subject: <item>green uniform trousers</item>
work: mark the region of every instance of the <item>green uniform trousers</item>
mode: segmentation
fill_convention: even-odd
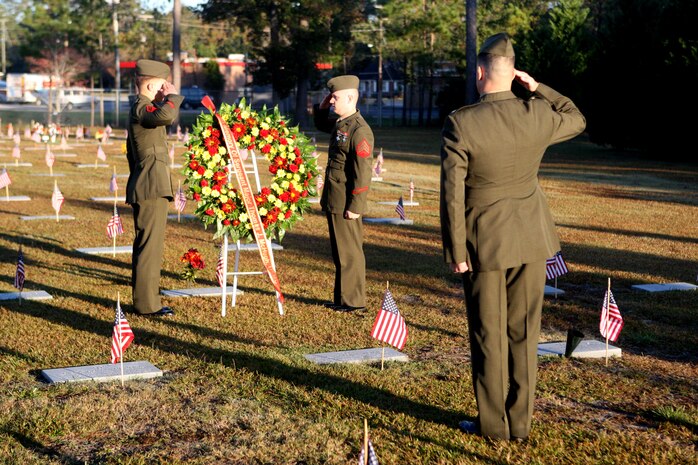
[[[343,214],[335,214],[327,212],[327,216],[332,253],[335,269],[335,279],[333,300],[335,304],[347,305],[354,307],[365,307],[365,258],[363,250],[363,230],[361,218],[350,220],[344,219]]]
[[[479,413],[478,421],[481,435],[505,440],[512,437],[526,438],[530,433],[537,373],[537,348],[540,330],[545,281],[545,260],[503,270],[465,273],[463,277],[471,346],[473,384]]]
[[[153,313],[161,309],[159,284],[164,251],[165,231],[167,221],[168,201],[165,197],[149,200],[145,200],[132,204],[134,217],[135,235],[132,256],[132,287],[133,305],[136,311],[141,314]]]

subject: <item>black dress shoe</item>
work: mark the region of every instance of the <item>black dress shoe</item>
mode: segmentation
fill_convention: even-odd
[[[341,304],[336,304],[332,302],[326,302],[323,304],[325,308],[333,309],[336,307],[341,306]]]
[[[334,310],[340,312],[350,312],[354,311],[363,310],[366,308],[364,307],[355,307],[347,305],[336,305],[338,306],[330,307]]]
[[[174,316],[174,312],[170,307],[164,306],[166,307],[163,307],[159,310],[155,312],[147,314],[143,314],[146,316],[167,317]]]
[[[479,429],[477,423],[473,421],[464,420],[458,423],[459,430],[467,434],[479,434]]]

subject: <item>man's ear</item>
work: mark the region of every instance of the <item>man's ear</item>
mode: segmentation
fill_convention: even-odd
[[[478,81],[484,79],[485,72],[484,67],[481,66],[477,66],[477,79]]]

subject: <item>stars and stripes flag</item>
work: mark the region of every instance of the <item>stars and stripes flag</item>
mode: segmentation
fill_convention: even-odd
[[[171,161],[171,164],[174,165],[174,159],[175,155],[174,144],[172,144],[169,148],[169,157]]]
[[[110,181],[109,190],[112,193],[114,193],[118,191],[118,189],[117,178],[116,173],[113,173]]]
[[[55,160],[55,156],[50,149],[49,145],[47,144],[45,157],[46,165],[50,168],[52,168],[54,164]]]
[[[604,299],[599,327],[601,335],[613,342],[616,341],[624,324],[623,319],[621,315],[612,293],[609,288],[606,292]]]
[[[109,238],[113,238],[119,235],[123,234],[123,226],[122,221],[118,213],[116,205],[114,205],[114,210],[113,214],[108,223],[106,229],[107,235]]]
[[[56,212],[56,213],[60,213],[59,212],[63,203],[65,199],[63,195],[56,184],[55,183],[54,189],[51,200],[53,208]]]
[[[368,465],[379,465],[378,459],[372,444],[371,440],[369,438],[368,443]],[[359,457],[359,465],[366,465],[365,451],[363,445]]]
[[[25,280],[26,277],[23,254],[21,246],[20,247],[18,253],[17,263],[15,276],[14,281],[14,287],[20,290],[20,293],[23,289]]]
[[[98,147],[97,154],[97,158],[103,161],[106,161],[107,157],[106,158],[106,154],[103,149],[101,143]]]
[[[130,345],[134,339],[134,335],[128,322],[121,308],[119,300],[117,302],[116,311],[113,329],[112,345],[111,350],[111,362],[112,364],[116,363],[123,358],[123,353]]]
[[[184,211],[185,207],[186,207],[187,199],[185,194],[180,186],[177,191],[174,198],[174,205],[175,207],[180,213]]]
[[[67,137],[64,135],[61,136],[60,148],[64,150],[68,148]]]
[[[321,174],[319,174],[317,178],[317,180],[316,187],[318,191],[322,190],[324,185],[324,176]]]
[[[381,148],[377,157],[376,156],[376,161],[374,165],[374,172],[376,176],[380,176],[382,172],[382,168],[384,161],[382,148]]]
[[[225,278],[224,259],[224,248],[222,245],[221,248],[216,268],[216,276],[219,286],[223,287],[224,282]]]
[[[564,260],[561,254],[561,252],[557,252],[553,257],[546,260],[546,279],[550,280],[562,275],[568,272],[568,269]]]
[[[389,290],[386,290],[382,301],[381,309],[375,319],[371,334],[372,337],[395,347],[399,350],[403,348],[407,338],[408,332],[404,319],[401,315],[393,298]]]
[[[414,194],[414,183],[411,177],[410,181],[409,186],[410,199],[412,199]]]
[[[6,169],[7,168],[3,168],[2,173],[0,173],[0,189],[10,185],[12,182]]]
[[[399,215],[401,220],[405,220],[406,218],[403,201],[403,197],[401,196],[396,206],[395,210],[398,214]]]
[[[18,159],[22,156],[21,155],[19,144],[17,144],[13,147],[12,156],[14,158]]]
[[[180,125],[177,125],[176,135],[177,141],[182,141],[183,137],[183,134]]]
[[[12,124],[13,123],[9,123],[7,129],[7,137],[9,138],[13,138],[14,136],[14,128]]]

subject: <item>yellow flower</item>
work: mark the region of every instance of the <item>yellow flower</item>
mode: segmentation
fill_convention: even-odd
[[[211,132],[207,129],[206,128],[203,132],[202,130],[202,137],[203,139],[207,138],[211,136]]]
[[[221,191],[220,200],[221,203],[227,203],[229,199],[227,195],[225,195],[222,193],[224,189],[222,187]]]
[[[277,171],[276,177],[279,178],[283,178],[286,174],[285,170],[281,170],[281,169]]]
[[[225,147],[221,145],[218,149],[218,153],[221,155],[223,155],[227,153],[227,151]]]
[[[204,178],[209,179],[211,179],[213,175],[213,171],[210,169],[206,169],[204,173]]]
[[[285,205],[280,199],[276,199],[276,201],[274,203],[275,206],[279,208],[281,208],[285,206]]]
[[[245,228],[249,230],[253,228],[252,227],[250,223],[246,223],[245,226]]]
[[[242,111],[240,115],[242,119],[246,119],[245,120],[250,117],[250,112],[245,110],[246,111]]]
[[[267,137],[263,138],[267,143],[272,143],[274,139],[273,136],[269,135]]]
[[[218,210],[216,213],[217,217],[221,220],[223,220],[225,218],[225,214],[222,210]]]
[[[192,172],[191,177],[195,180],[201,179],[202,176],[196,172]]]
[[[211,159],[212,158],[210,154],[207,152],[202,155],[202,159],[203,161],[207,161]]]
[[[215,198],[220,196],[220,192],[216,190],[211,189],[211,196]]]
[[[273,194],[269,194],[267,198],[269,200],[267,201],[273,202],[277,199],[276,198]]]
[[[257,137],[259,134],[259,128],[256,126],[252,128],[251,134],[255,137]]]
[[[286,152],[287,148],[287,146],[281,145],[279,147],[279,151],[282,152]]]
[[[298,172],[302,174],[305,173],[306,169],[305,171],[305,166],[306,165],[302,164],[299,166],[299,170]]]
[[[289,185],[290,185],[289,181],[284,180],[284,181],[281,182],[281,187],[284,189],[288,189]]]
[[[287,173],[286,176],[287,179],[292,179],[293,177],[293,173]]]
[[[290,209],[290,210],[295,212],[297,209],[297,208],[296,204],[291,204]]]
[[[244,223],[248,221],[248,217],[247,213],[241,213],[239,217],[240,222]]]
[[[266,130],[270,129],[270,125],[266,122],[262,122],[260,125],[261,128],[264,129],[268,129]]]
[[[204,187],[203,186],[201,194],[205,196],[209,196],[211,193],[212,189],[208,186]]]
[[[218,164],[221,160],[221,155],[217,154],[212,157],[212,161],[216,164]]]
[[[268,212],[266,208],[262,207],[259,210],[260,217],[261,216],[263,216],[267,214]]]
[[[300,181],[300,175],[297,173],[293,175],[294,182],[295,181],[297,182]]]
[[[251,140],[251,136],[250,135],[246,135],[242,137],[241,140],[244,144],[246,146],[250,144]]]

